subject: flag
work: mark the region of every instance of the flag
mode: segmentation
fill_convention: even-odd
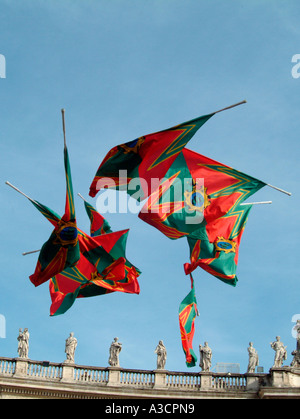
[[[30,277],[31,282],[37,287],[66,268],[76,265],[80,257],[80,253],[78,241],[78,233],[76,221],[71,174],[67,148],[65,146],[64,151],[64,160],[66,180],[66,195],[65,212],[62,218],[47,207],[38,202],[30,199],[36,208],[54,225],[54,229],[49,239],[45,242],[40,251],[35,271]]]
[[[139,288],[137,281],[138,276],[141,274],[141,271],[130,262],[126,257],[125,251],[128,234],[129,230],[114,233],[114,234],[104,236],[103,235],[108,233],[112,233],[111,229],[107,221],[92,205],[85,201],[84,201],[86,210],[91,222],[90,230],[93,237],[98,236],[103,236],[102,239],[96,239],[101,241],[107,250],[115,257],[125,257],[125,281],[127,278],[130,283],[132,282],[137,283],[135,288],[139,293]],[[115,234],[121,234],[120,238],[117,242],[113,247],[107,247],[108,243],[109,237],[114,237]]]
[[[223,224],[223,215],[234,216],[237,206],[265,185],[265,183],[221,163],[187,149],[184,149],[178,156],[167,172],[165,177],[161,181],[159,186],[148,199],[139,213],[139,218],[153,226],[172,239],[176,239],[193,235],[201,226],[205,226],[209,237],[218,234]]]
[[[96,296],[106,294],[117,291],[121,292],[138,294],[140,290],[139,284],[137,279],[141,272],[136,268],[126,259],[125,250],[127,238],[129,230],[124,230],[105,234],[92,237],[79,230],[80,259],[76,266],[68,268],[64,270],[51,279],[50,284],[50,292],[52,303],[50,309],[51,316],[65,313],[73,304],[77,298]]]
[[[140,289],[136,278],[140,275],[141,271],[129,262],[126,257],[126,246],[129,230],[127,229],[98,236],[90,237],[86,235],[80,237],[80,248],[81,252],[97,269],[101,273],[103,269],[105,269],[109,260],[117,260],[121,258],[124,260],[125,268],[125,276],[120,279],[124,280],[124,287],[127,279],[130,284],[133,280],[135,284],[135,293],[139,293]],[[102,247],[108,256],[103,256],[99,257],[99,247]]]
[[[103,234],[112,232],[111,228],[109,224],[105,218],[91,205],[88,202],[84,201],[85,208],[88,215],[90,219],[90,234],[91,236],[95,236]]]
[[[235,286],[238,280],[236,275],[239,253],[239,248],[241,239],[252,205],[236,205],[229,213],[218,219],[212,220],[193,234],[187,237],[187,239],[190,249],[190,263],[184,264],[185,273],[189,274],[195,270],[198,266],[217,278],[226,283]]]
[[[189,367],[195,367],[197,360],[197,358],[193,350],[193,340],[195,329],[195,319],[198,314],[196,297],[195,294],[194,281],[191,274],[191,290],[181,303],[179,309],[179,322],[181,338],[182,346],[186,359],[186,365]]]
[[[122,284],[119,285],[117,280],[115,279],[124,277],[124,262],[121,260],[117,260],[110,265],[100,274],[93,264],[91,264],[82,254],[76,266],[71,268],[66,269],[54,277],[50,281],[50,292],[52,303],[50,309],[50,314],[51,316],[65,313],[73,304],[76,298],[88,297],[106,294],[115,291],[123,291]]]
[[[150,195],[151,187],[151,179],[160,179],[165,176],[168,169],[181,151],[197,131],[214,113],[197,118],[165,130],[146,135],[129,142],[113,147],[108,153],[100,165],[90,187],[90,196],[94,197],[100,189],[105,187],[118,189],[123,186],[128,186],[134,178],[136,182],[132,188],[127,188],[127,193],[135,198],[139,201]],[[137,189],[140,191],[137,195]]]

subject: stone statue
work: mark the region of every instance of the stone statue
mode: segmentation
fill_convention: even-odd
[[[164,370],[165,368],[166,361],[167,357],[167,352],[162,340],[160,340],[154,352],[157,354],[157,369],[161,369]]]
[[[119,367],[119,353],[121,352],[122,348],[122,343],[118,342],[118,338],[116,337],[115,336],[114,340],[111,345],[109,351],[109,365],[113,367]]]
[[[297,334],[296,341],[297,339],[296,350],[299,351],[300,351],[300,319],[298,319],[296,323],[296,324],[293,329],[295,329],[297,333]]]
[[[300,319],[298,319],[293,329],[295,329],[297,333],[296,340],[297,338],[296,349],[296,350],[291,353],[294,356],[291,364],[290,365],[295,368],[300,368]]]
[[[287,359],[287,354],[286,347],[280,340],[280,336],[277,336],[275,342],[271,342],[270,344],[272,349],[275,351],[275,355],[273,368],[275,367],[279,368],[282,367],[283,361]]]
[[[70,363],[74,363],[74,360],[75,350],[77,346],[77,340],[74,336],[74,334],[75,333],[71,332],[69,337],[66,339],[65,350],[66,356],[67,358],[65,362]]]
[[[300,351],[296,350],[291,353],[293,355],[293,359],[290,365],[292,367],[296,368],[300,368]]]
[[[200,359],[199,367],[200,366],[201,367],[203,372],[206,372],[210,371],[211,366],[212,352],[211,348],[209,347],[207,342],[204,342],[204,346],[199,345]]]
[[[254,373],[255,371],[256,366],[260,365],[259,364],[259,360],[257,352],[253,346],[253,344],[251,341],[248,348],[249,360],[247,371],[247,373]]]
[[[17,349],[19,357],[22,357],[23,353],[23,338],[22,340],[23,333],[21,327],[19,330],[19,334],[17,339],[18,341],[18,351]]]
[[[18,341],[18,354],[20,358],[28,358],[29,346],[29,335],[28,328],[24,328],[24,329],[23,333],[21,327],[19,330],[19,334],[17,339]]]

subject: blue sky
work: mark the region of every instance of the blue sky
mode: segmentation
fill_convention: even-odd
[[[133,214],[105,214],[114,231],[130,227],[127,248],[127,258],[142,270],[140,295],[117,294],[78,300],[65,315],[49,317],[50,298],[47,283],[35,289],[28,278],[35,269],[37,255],[22,256],[22,252],[38,249],[49,237],[52,227],[31,204],[4,183],[7,179],[29,195],[62,215],[65,201],[61,108],[66,108],[66,130],[79,228],[89,232],[89,221],[77,192],[88,198],[89,187],[99,163],[113,146],[214,111],[245,99],[248,103],[216,115],[201,128],[189,143],[191,149],[293,193],[291,197],[266,187],[254,195],[255,201],[272,200],[273,204],[256,206],[252,210],[241,242],[238,271],[239,282],[234,289],[199,269],[194,276],[200,316],[196,320],[194,348],[198,356],[198,345],[207,341],[213,352],[213,366],[218,362],[239,363],[242,372],[246,371],[248,360],[247,348],[249,341],[253,342],[265,371],[272,367],[274,355],[269,343],[278,335],[287,347],[289,365],[296,342],[292,334],[292,317],[300,312],[298,255],[299,223],[299,125],[300,79],[292,78],[292,57],[300,52],[299,5],[297,0],[272,1],[126,0],[99,0],[29,1],[15,2],[0,0],[0,53],[6,58],[6,78],[0,78],[1,109],[0,149],[1,245],[0,314],[5,318],[6,338],[0,338],[0,356],[16,357],[18,328],[28,327],[30,334],[30,359],[64,362],[64,342],[72,331],[79,341],[74,360],[79,364],[108,367],[108,348],[116,335],[123,344],[119,363],[126,368],[152,369],[156,367],[155,347],[160,339],[164,341],[168,354],[166,369],[178,371],[200,371],[199,367],[187,369],[181,345],[178,322],[178,306],[189,290],[190,282],[182,266],[190,258],[186,239],[172,241]],[[96,206],[97,198],[87,200]]]

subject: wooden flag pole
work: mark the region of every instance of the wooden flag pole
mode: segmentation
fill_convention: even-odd
[[[63,132],[64,136],[64,146],[66,149],[66,141],[65,126],[65,109],[61,109],[62,117]]]
[[[244,104],[248,102],[245,100],[242,101],[232,105],[219,110],[213,113],[215,114],[223,111],[226,110],[233,108],[242,104]]]
[[[243,206],[246,205],[253,205],[266,204],[270,204],[273,202],[271,201],[261,201],[259,202],[255,202],[243,203],[239,204]]]

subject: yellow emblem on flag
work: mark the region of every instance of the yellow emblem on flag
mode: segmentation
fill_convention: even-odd
[[[121,144],[120,146],[124,151],[125,155],[126,154],[130,152],[135,152],[137,155],[141,146],[145,140],[145,137],[143,136],[141,137],[140,137],[135,140],[131,141],[127,143]]]
[[[66,222],[62,219],[58,221],[57,229],[55,229],[56,238],[53,243],[55,244],[59,244],[63,246],[67,246],[70,245],[75,246],[78,242],[78,232],[76,222],[72,221],[68,221]]]
[[[235,252],[236,250],[236,242],[233,241],[225,238],[221,236],[222,237],[218,237],[217,241],[214,243],[216,252],[217,251],[222,251],[226,253]]]
[[[202,185],[200,187],[196,188],[196,183],[193,178],[192,185],[193,183],[193,190],[190,192],[186,191],[184,192],[185,202],[188,208],[193,211],[195,210],[201,212],[210,205],[210,201],[208,196],[207,193],[207,188]]]

